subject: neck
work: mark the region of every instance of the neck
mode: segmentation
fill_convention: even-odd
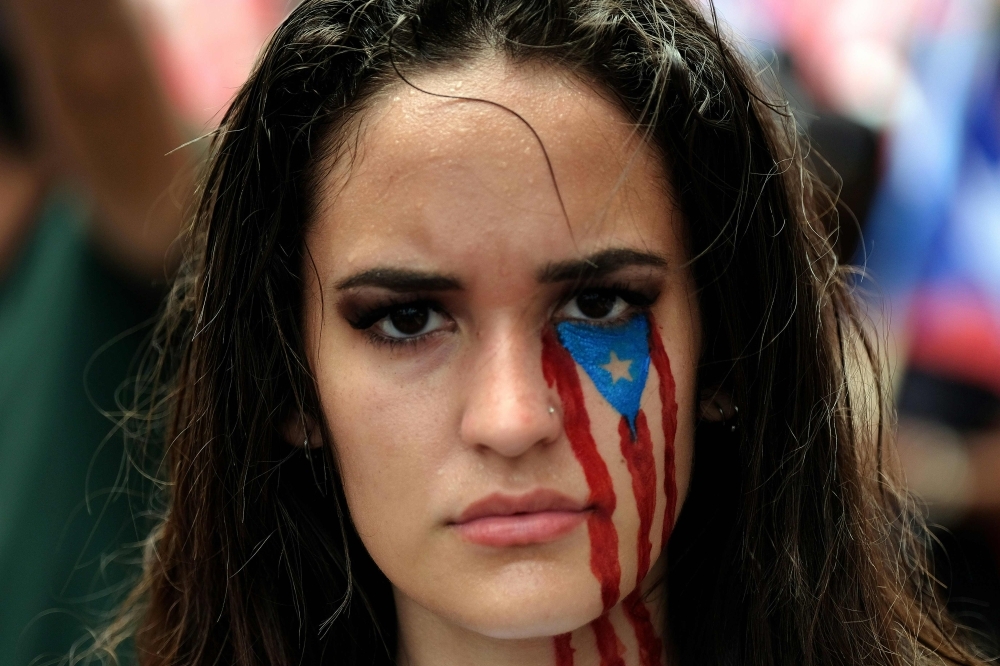
[[[397,661],[400,666],[448,666],[470,664],[481,666],[666,666],[668,662],[660,632],[663,622],[663,604],[660,595],[648,595],[644,602],[634,593],[613,607],[598,619],[568,634],[524,639],[497,639],[458,626],[412,603],[397,605],[399,616],[399,653]]]

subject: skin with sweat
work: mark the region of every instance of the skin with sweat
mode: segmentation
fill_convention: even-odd
[[[654,593],[643,602],[635,590],[661,574],[663,545],[687,489],[692,456],[699,321],[680,214],[673,202],[663,161],[639,139],[624,114],[590,87],[556,69],[484,61],[416,76],[410,81],[425,91],[487,99],[517,112],[536,130],[538,139],[516,115],[489,103],[441,98],[399,83],[380,93],[358,119],[347,148],[328,169],[306,240],[315,271],[308,271],[305,313],[308,350],[353,521],[367,549],[393,586],[399,621],[399,662],[410,666],[463,664],[584,665],[666,663],[659,633],[662,600]],[[635,435],[559,342],[555,327],[564,322],[614,326],[639,317],[649,322],[650,364]],[[608,367],[623,382],[631,370],[619,363]],[[631,455],[644,441],[651,455]]]

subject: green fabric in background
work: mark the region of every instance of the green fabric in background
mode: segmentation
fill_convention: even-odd
[[[46,203],[32,238],[0,287],[0,663],[4,666],[51,663],[65,656],[120,596],[135,570],[126,563],[140,558],[134,545],[144,536],[131,516],[143,503],[124,494],[108,502],[123,466],[123,438],[97,407],[115,412],[115,393],[123,386],[150,327],[140,325],[154,314],[155,297],[116,273],[93,250],[86,235],[84,209],[68,194],[55,194]]]

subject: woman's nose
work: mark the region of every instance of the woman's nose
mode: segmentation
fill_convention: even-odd
[[[468,391],[461,423],[461,438],[467,445],[488,448],[506,457],[518,457],[537,445],[543,445],[556,441],[562,433],[562,412],[557,393],[549,387],[542,372],[540,336],[507,330],[493,333],[481,339],[474,368],[467,384]]]

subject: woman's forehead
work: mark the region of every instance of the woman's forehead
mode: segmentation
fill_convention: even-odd
[[[621,113],[595,92],[551,69],[504,70],[488,66],[435,72],[412,79],[417,88],[402,84],[389,89],[361,123],[353,159],[340,161],[329,177],[340,185],[326,187],[309,242],[314,253],[335,255],[339,266],[376,259],[402,261],[446,257],[476,262],[503,262],[510,267],[561,259],[614,246],[659,246],[658,251],[669,254],[675,233],[661,239],[677,219],[659,160]],[[467,96],[474,99],[441,98],[424,91]]]
[[[366,161],[388,181],[430,161],[434,163],[480,162],[495,168],[496,175],[515,173],[532,180],[548,172],[547,156],[554,171],[565,172],[561,180],[602,179],[614,183],[626,175],[631,180],[647,175],[662,176],[663,167],[642,140],[641,134],[623,112],[586,84],[552,67],[512,67],[486,63],[481,66],[431,72],[395,84],[378,95],[361,121],[354,160],[337,165],[361,174]],[[638,174],[628,167],[640,166]]]

